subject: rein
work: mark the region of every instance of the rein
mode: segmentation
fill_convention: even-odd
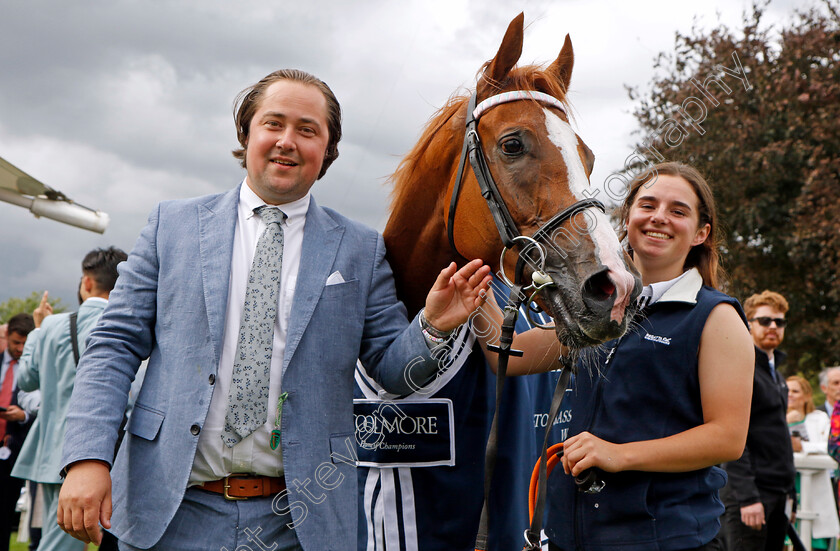
[[[484,551],[488,548],[490,495],[498,451],[498,421],[509,356],[523,356],[523,351],[512,349],[514,330],[519,311],[526,298],[521,280],[524,263],[520,260],[517,265],[514,283],[511,287],[510,295],[512,300],[504,307],[505,314],[498,346],[489,344],[487,348],[499,355],[496,373],[496,386],[495,409],[485,452],[484,501],[474,547],[476,551]],[[534,511],[531,518],[531,524],[524,534],[526,551],[537,551],[541,549],[540,538],[545,507],[547,482],[547,453],[552,426],[559,412],[575,363],[572,358],[562,356],[558,359],[563,367],[554,391],[547,421],[538,472],[538,481]],[[533,283],[528,287],[536,287],[535,294],[543,287]],[[527,299],[530,302],[534,295]],[[531,312],[529,307],[525,312]]]
[[[498,450],[498,419],[509,356],[522,356],[523,352],[511,348],[520,306],[527,303],[526,313],[533,325],[545,329],[551,329],[530,319],[531,303],[538,291],[555,284],[544,271],[547,254],[545,247],[540,241],[550,237],[551,232],[578,213],[593,206],[605,212],[605,207],[600,201],[590,198],[577,201],[551,218],[530,237],[521,234],[506,205],[490,172],[477,130],[478,118],[494,106],[510,101],[533,100],[565,112],[565,108],[559,100],[543,92],[518,90],[495,95],[478,104],[475,91],[470,97],[466,115],[466,130],[448,215],[447,234],[451,248],[459,255],[454,239],[454,221],[467,158],[470,162],[482,195],[486,201],[504,246],[500,259],[501,275],[511,289],[511,300],[505,307],[505,314],[498,346],[489,345],[488,349],[498,354],[495,409],[485,455],[484,503],[475,542],[476,551],[487,549],[489,526],[489,499]],[[541,454],[536,505],[530,528],[525,531],[526,550],[540,550],[540,536],[546,497],[547,470],[546,461],[548,442],[554,419],[558,413],[575,363],[571,358],[561,357],[562,371],[553,395]],[[538,266],[533,265],[532,280],[526,286],[522,280],[525,263],[524,254],[517,260],[513,283],[504,274],[504,256],[507,250],[520,244],[523,253],[536,249],[539,257]],[[530,296],[524,293],[532,290]]]

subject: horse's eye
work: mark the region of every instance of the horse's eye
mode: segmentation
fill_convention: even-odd
[[[505,139],[501,142],[500,146],[504,154],[511,156],[516,156],[522,154],[524,150],[524,146],[522,142],[519,138],[514,137],[510,137]]]

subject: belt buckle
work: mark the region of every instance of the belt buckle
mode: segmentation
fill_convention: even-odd
[[[230,474],[224,478],[223,493],[223,497],[227,500],[233,501],[244,500],[248,499],[247,497],[243,497],[231,496],[228,491],[230,487],[229,480],[231,476]]]

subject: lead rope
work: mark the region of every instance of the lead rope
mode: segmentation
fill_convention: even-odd
[[[510,348],[513,341],[515,325],[522,300],[522,286],[520,282],[521,270],[517,270],[515,278],[516,282],[511,289],[510,296],[515,298],[514,302],[505,306],[505,314],[498,346],[488,345],[488,349],[498,354],[498,363],[496,377],[496,392],[495,409],[485,453],[484,500],[479,526],[475,542],[475,551],[486,551],[488,543],[489,523],[489,500],[498,449],[498,420],[503,388],[505,380],[508,361],[510,356],[521,357],[524,352]]]
[[[491,486],[498,452],[498,419],[509,357],[514,356],[521,357],[524,353],[511,347],[520,306],[527,300],[521,281],[525,263],[521,256],[516,264],[514,281],[511,286],[510,295],[514,300],[505,307],[505,314],[498,346],[488,345],[488,350],[495,352],[499,355],[496,377],[496,394],[495,409],[485,454],[484,501],[478,531],[476,536],[475,551],[486,551],[488,545],[489,525],[489,503]],[[546,499],[547,459],[547,451],[551,428],[560,410],[575,362],[574,358],[561,357],[562,370],[553,395],[541,454],[536,504],[530,527],[525,533],[525,551],[537,551],[541,549],[540,538]],[[504,266],[504,251],[499,263]]]
[[[486,551],[488,545],[489,523],[489,499],[498,451],[498,419],[509,356],[521,357],[523,352],[511,348],[515,325],[523,298],[517,298],[514,302],[505,306],[505,314],[498,346],[488,345],[488,349],[499,354],[496,376],[496,392],[495,409],[485,454],[484,499],[475,545],[475,551]],[[525,533],[525,551],[535,551],[540,549],[540,537],[546,498],[547,460],[547,450],[553,424],[560,410],[570,378],[574,361],[561,356],[562,370],[554,391],[548,417],[542,450],[536,503],[530,527]],[[515,283],[511,289],[510,297],[523,297],[521,283]],[[517,280],[521,271],[517,270]]]
[[[541,532],[547,494],[547,453],[552,426],[558,414],[569,383],[573,365],[573,361],[562,356],[560,360],[563,365],[552,399],[541,453],[538,482],[537,496],[530,527],[524,534],[526,544],[523,551],[536,551],[541,549]]]
[[[498,103],[523,99],[533,99],[565,112],[565,107],[556,98],[537,91],[514,91],[487,98],[476,107],[477,97],[475,92],[470,96],[465,117],[466,130],[454,183],[447,220],[447,237],[453,251],[460,255],[455,244],[454,233],[455,215],[467,160],[469,160],[481,192],[488,206],[504,247],[499,265],[504,267],[504,253],[516,244],[529,243],[528,248],[533,246],[541,255],[539,266],[532,275],[533,284],[526,286],[521,282],[524,260],[521,256],[516,264],[515,283],[510,283],[505,276],[505,281],[511,288],[511,295],[516,297],[514,301],[506,306],[499,346],[488,346],[489,350],[496,352],[499,356],[497,372],[496,405],[485,455],[485,498],[475,545],[476,551],[486,551],[489,522],[488,515],[489,496],[498,448],[498,417],[508,360],[511,355],[521,356],[523,352],[511,349],[516,321],[520,305],[527,302],[526,314],[531,322],[531,301],[541,289],[552,284],[552,279],[544,273],[546,254],[544,248],[536,241],[541,237],[546,237],[551,230],[584,209],[594,207],[605,210],[601,202],[590,198],[578,201],[550,219],[531,238],[521,235],[503,200],[487,166],[477,129],[477,118],[485,111]],[[565,393],[573,363],[565,362],[561,359],[564,364],[562,386],[558,383],[552,403],[552,410],[556,416]],[[544,510],[546,476],[541,471],[539,490],[540,496],[539,511]],[[532,539],[526,530],[527,549],[538,549],[540,526],[536,524],[537,548],[533,547]],[[523,294],[523,290],[534,288],[530,299]],[[536,322],[535,326],[545,329],[551,328]],[[546,443],[548,438],[549,423],[546,430]],[[546,445],[541,456],[546,457]]]

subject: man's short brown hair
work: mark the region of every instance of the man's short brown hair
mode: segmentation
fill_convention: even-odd
[[[268,87],[275,82],[286,80],[314,86],[324,95],[327,105],[327,115],[328,141],[324,159],[318,179],[322,177],[339,154],[337,145],[342,136],[341,123],[341,110],[339,102],[327,84],[313,75],[297,69],[282,69],[274,72],[266,76],[257,83],[239,93],[234,103],[234,114],[237,136],[241,148],[232,151],[234,157],[240,160],[242,167],[246,168],[246,148],[251,122]]]
[[[743,304],[744,309],[747,319],[752,319],[757,309],[762,306],[768,306],[784,314],[789,310],[789,305],[786,299],[781,294],[766,290],[761,293],[750,296]]]
[[[7,335],[15,333],[22,337],[27,337],[29,333],[35,329],[34,321],[32,315],[28,313],[19,313],[10,318],[7,324],[8,328],[7,331]]]

